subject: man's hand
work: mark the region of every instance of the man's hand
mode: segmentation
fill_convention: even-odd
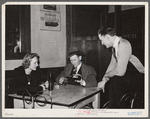
[[[73,78],[76,78],[81,77],[81,80],[76,80],[74,81],[80,83],[80,85],[85,86],[86,84],[86,82],[82,79],[82,75],[78,74],[73,74]]]
[[[66,78],[62,77],[59,79],[59,84],[63,84],[63,83],[65,79]]]
[[[105,90],[104,91],[106,81],[104,80],[98,83],[98,88],[102,88],[104,94]]]
[[[101,88],[102,88],[104,94],[105,90],[104,90],[106,82],[110,80],[109,79],[108,76],[105,75],[102,80],[102,81],[98,83],[98,87]]]
[[[86,84],[86,83],[81,77],[81,80],[76,80],[74,81],[80,83],[80,85],[85,86]]]
[[[40,84],[39,87],[40,85],[43,89],[43,90],[47,89],[45,87],[45,84]]]

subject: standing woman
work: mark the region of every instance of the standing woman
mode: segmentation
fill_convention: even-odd
[[[14,69],[13,76],[12,80],[11,80],[8,93],[14,93],[21,94],[24,90],[28,90],[31,93],[35,93],[39,91],[42,91],[44,87],[42,84],[42,80],[39,70],[37,70],[39,59],[39,57],[37,53],[29,53],[25,55],[23,59],[22,66],[20,66]]]

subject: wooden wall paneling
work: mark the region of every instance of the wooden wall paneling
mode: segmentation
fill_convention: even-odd
[[[67,43],[66,47],[67,45],[66,49],[66,53],[67,55],[65,56],[68,56],[69,52],[69,49],[72,45],[72,31],[71,33],[72,29],[72,6],[71,5],[67,5],[66,8],[66,36],[67,40],[66,38]],[[67,62],[68,64],[69,62],[68,58],[67,60],[66,58]]]
[[[26,46],[25,50],[26,48],[25,52],[30,52],[31,50],[31,32],[30,28],[31,30],[30,17],[30,6],[26,6],[24,12],[25,10],[25,17],[24,15],[25,19],[24,25],[25,27],[25,37],[24,35],[25,39],[25,43],[26,45],[25,48]]]
[[[111,53],[110,49],[108,49],[103,45],[102,45],[100,41],[99,45],[100,43],[99,49],[100,49],[99,53],[100,51],[99,55],[100,59],[99,58],[100,62],[100,77],[99,81],[101,81],[103,77],[110,62],[111,56],[112,53]],[[101,27],[105,25],[109,25],[113,23],[111,22],[114,20],[109,19],[111,18],[107,16],[109,15],[108,12],[108,7],[107,5],[101,14],[101,19],[100,23],[101,21],[100,26]]]
[[[98,51],[98,47],[97,43],[98,45],[98,40],[92,40],[92,38],[91,36],[91,40],[86,40],[86,46],[85,44],[86,48],[86,64],[93,67],[97,73],[97,80],[99,83],[99,63],[98,54],[99,56]]]
[[[101,58],[102,57],[101,50],[101,42],[99,38],[98,39],[98,45],[97,43],[98,47],[98,61],[99,67],[98,78],[98,82],[101,81],[102,77],[102,65],[101,67],[102,63]],[[100,24],[99,29],[103,26],[102,19],[103,21],[103,16],[101,11],[99,18],[100,18],[99,22]],[[97,32],[98,32],[98,31],[97,30]]]
[[[23,6],[19,6],[20,12],[20,32],[21,46],[21,52],[24,54],[31,52],[31,31],[30,24],[31,26],[30,21],[30,6],[28,5],[21,5]]]
[[[72,30],[71,30],[67,33],[70,33],[72,37],[71,40],[68,40],[68,43],[71,42],[68,46],[68,48],[69,50],[69,47],[74,46],[78,47],[79,49],[85,53],[85,57],[84,61],[85,63],[94,67],[98,75],[98,82],[102,79],[102,75],[100,74],[104,74],[105,70],[106,69],[102,60],[103,55],[106,55],[103,57],[108,57],[109,50],[107,51],[103,50],[103,49],[98,38],[97,33],[100,27],[106,24],[107,22],[108,6],[88,6],[84,5],[80,6],[77,5],[73,6],[72,7],[72,16],[69,17],[72,17],[72,25],[70,25]],[[109,58],[107,58],[104,60],[109,62]],[[104,9],[100,8],[103,7]],[[72,31],[72,33],[69,32]],[[96,39],[96,40],[94,39],[95,37]]]
[[[121,9],[121,5],[115,5],[115,9],[114,20],[114,27],[116,30],[117,35],[120,35],[120,19]]]
[[[121,12],[120,19],[120,32],[122,37],[128,39],[132,46],[132,53],[138,57],[143,64],[144,64],[144,41],[145,43],[144,39],[145,38],[144,34],[145,36],[144,32],[145,34],[144,28],[145,30],[144,25],[145,25],[144,18],[145,20],[144,16],[145,14],[144,9],[145,11],[144,6],[143,8],[139,8],[123,11]]]
[[[25,25],[24,27],[25,23],[25,19],[24,21],[25,17],[25,10],[24,12],[25,8],[24,6],[19,6],[20,12],[20,25],[21,39],[21,48],[22,52],[25,52],[25,45],[26,47],[25,41],[26,43],[25,38]]]
[[[103,26],[107,24],[108,18],[108,6],[107,4],[103,10],[101,15],[102,15],[101,25]]]
[[[28,6],[24,5],[21,5],[23,6],[19,6],[20,14],[20,34],[21,38],[20,36],[21,42],[21,52],[26,53],[30,52],[31,50],[31,36],[30,31],[31,33],[30,22],[30,6],[26,5]]]
[[[86,55],[85,42],[84,37],[82,37],[82,40],[75,40],[73,43],[74,48],[75,47],[78,47],[81,52],[83,52],[82,60],[85,64],[86,62],[86,57],[85,59]]]
[[[76,37],[77,31],[76,33],[77,29],[76,31],[77,18],[76,9],[76,5],[73,5],[72,8],[72,14],[71,12],[72,16],[72,24],[71,28],[72,36],[71,34],[72,38],[71,40],[72,42],[76,41]]]
[[[111,59],[111,53],[112,55],[110,48],[109,49],[105,47],[105,46],[101,44],[101,41],[99,41],[99,48],[98,46],[99,52],[99,61],[100,59],[99,64],[99,73],[100,71],[99,76],[99,81],[101,81],[106,71]],[[109,25],[112,24],[110,25],[114,24],[113,22],[114,20],[109,18],[108,15],[109,15],[108,12],[108,7],[107,5],[101,14],[100,24],[100,28],[101,27],[105,25]],[[101,106],[100,104],[100,108],[107,102],[108,98],[109,86],[107,82],[105,88],[105,93],[101,93],[100,102]]]
[[[112,27],[116,26],[115,25],[115,16],[114,18],[115,14],[116,13],[109,13],[108,16],[107,24]]]

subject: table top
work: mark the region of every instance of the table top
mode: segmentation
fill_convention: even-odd
[[[40,96],[42,96],[46,98],[47,102],[48,103],[50,104],[51,103],[50,100],[50,95],[52,98],[52,102],[53,104],[58,105],[67,106],[69,107],[79,103],[80,102],[85,100],[95,95],[101,91],[102,90],[96,87],[92,87],[88,88],[76,85],[70,85],[62,86],[64,85],[59,85],[59,89],[54,88],[52,91],[47,91],[49,90],[44,91]],[[23,96],[15,94],[9,94],[9,96],[14,97],[12,98],[22,99],[23,97]],[[41,101],[43,100],[39,98],[37,100]]]

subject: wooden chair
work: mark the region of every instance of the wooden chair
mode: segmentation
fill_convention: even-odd
[[[118,104],[119,107],[117,108],[122,109],[143,109],[144,107],[144,100],[143,93],[141,91],[137,91],[135,92],[129,92],[123,95],[120,100]],[[113,101],[107,101],[103,106],[102,108],[106,109],[113,108]]]
[[[33,109],[41,107],[45,107],[47,105],[46,101],[47,103],[47,98],[46,100],[45,96],[50,96],[49,97],[49,98],[51,102],[51,106],[50,107],[52,110],[52,97],[51,96],[47,94],[47,95],[46,94],[43,96],[41,95],[41,91],[40,91],[33,95],[30,94],[32,93],[28,93],[30,92],[26,90],[23,94],[23,108],[25,109],[29,108],[29,107]],[[30,98],[25,98],[25,96],[28,96]],[[30,105],[32,106],[27,106],[26,104]]]
[[[137,90],[136,92],[130,92],[123,95],[119,102],[119,108],[123,108],[134,109],[143,109],[144,107],[144,96],[142,91]]]
[[[124,94],[120,100],[119,105],[120,108],[137,109],[144,109],[144,96],[143,92],[138,90],[139,91],[127,93],[125,95]]]
[[[132,92],[124,94],[120,100],[118,106],[119,104],[119,108],[126,108],[130,109],[134,107],[133,106],[135,99],[137,95],[137,91],[136,93]]]

